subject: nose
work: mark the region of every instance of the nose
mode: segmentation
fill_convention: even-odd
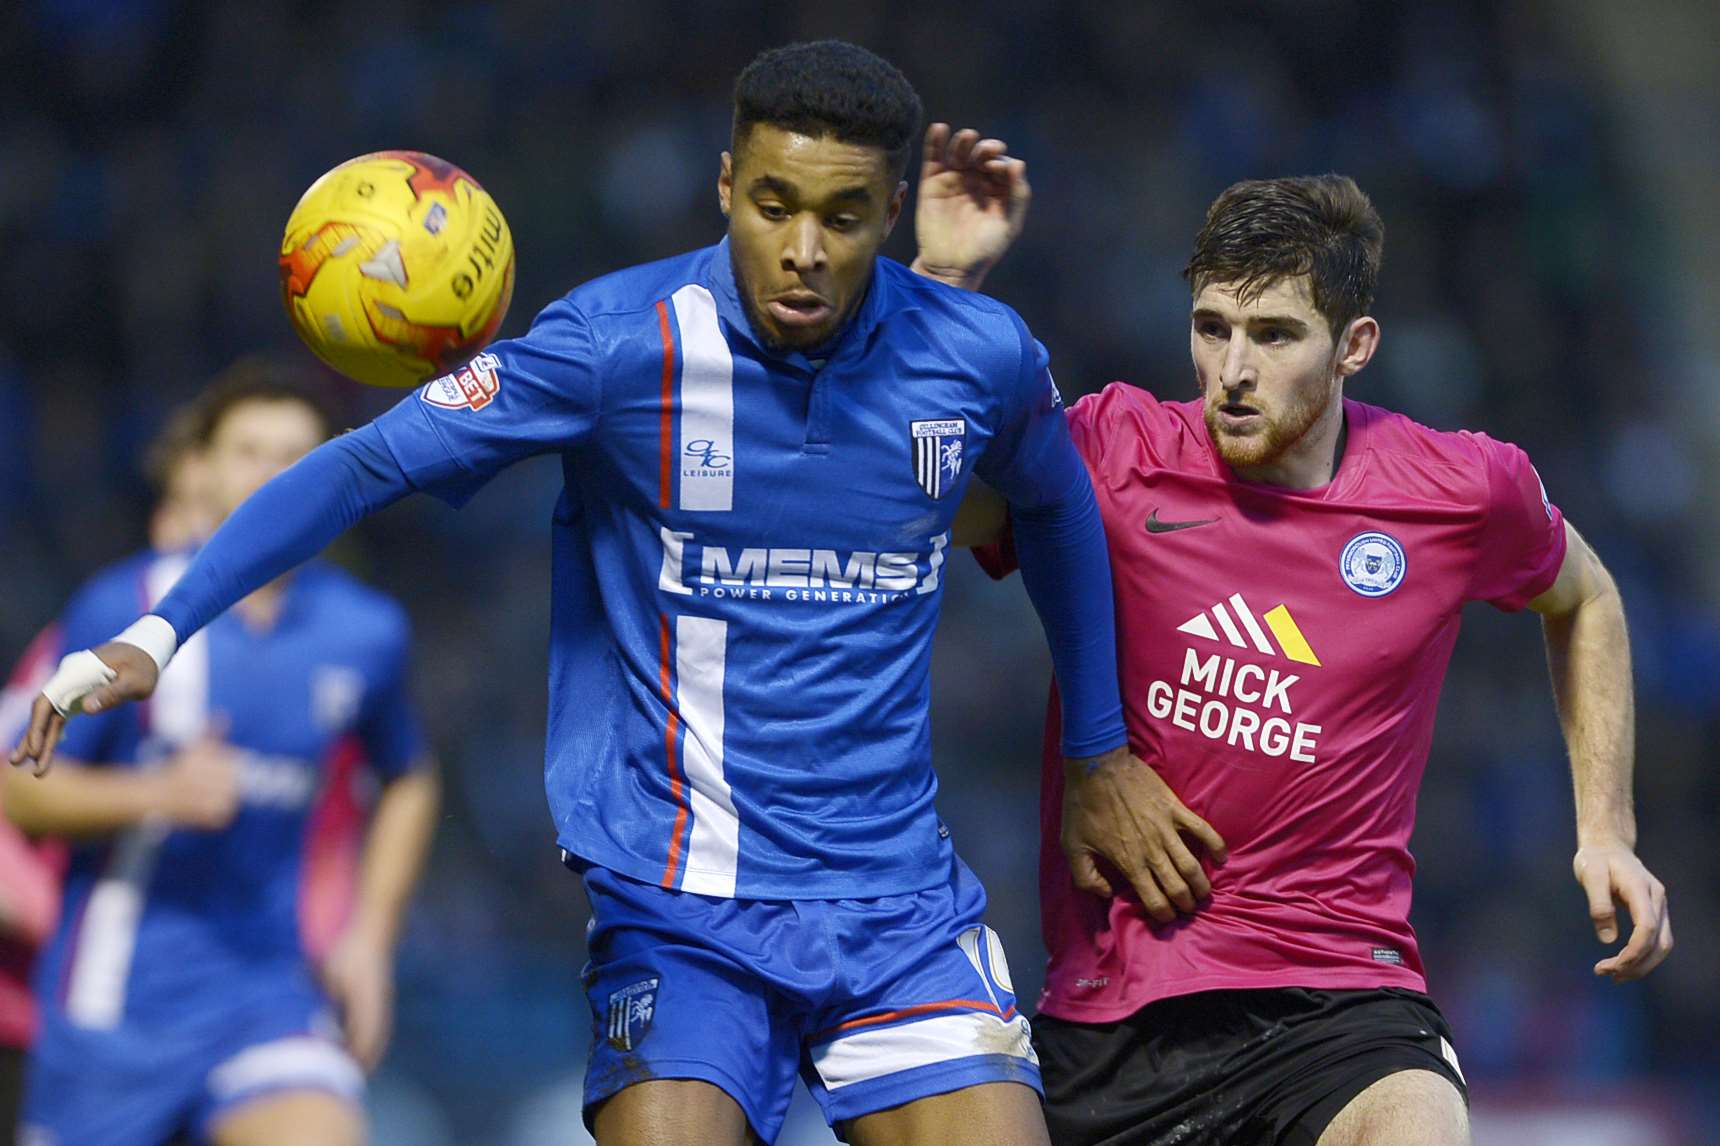
[[[817,219],[808,213],[797,217],[786,230],[784,247],[781,258],[783,268],[803,275],[825,268],[827,257],[822,241],[822,230]]]
[[[1245,330],[1239,327],[1233,330],[1224,353],[1219,380],[1223,389],[1229,391],[1252,389],[1257,380],[1257,367],[1253,357],[1253,345]]]

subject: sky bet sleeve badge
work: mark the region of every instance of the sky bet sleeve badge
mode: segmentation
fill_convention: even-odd
[[[955,482],[961,472],[965,439],[965,420],[961,418],[920,420],[910,422],[913,462],[917,482],[924,492],[934,499],[940,499]]]

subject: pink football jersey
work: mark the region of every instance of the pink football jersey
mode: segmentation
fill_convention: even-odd
[[[1207,868],[1214,891],[1193,915],[1156,926],[1130,892],[1107,902],[1075,889],[1059,844],[1062,789],[1055,702],[1045,737],[1041,893],[1049,968],[1040,1010],[1071,1021],[1113,1021],[1167,996],[1224,988],[1426,988],[1409,914],[1414,863],[1407,847],[1443,678],[1467,601],[1516,610],[1552,585],[1566,552],[1563,522],[1522,450],[1479,434],[1437,432],[1383,409],[1346,400],[1347,445],[1334,481],[1316,490],[1293,490],[1239,481],[1214,453],[1197,402],[1161,403],[1141,389],[1116,382],[1070,410],[1071,429],[1093,479],[1109,537],[1118,614],[1119,669],[1132,747],[1228,842],[1229,862]],[[1008,542],[977,554],[995,576],[1014,568]]]

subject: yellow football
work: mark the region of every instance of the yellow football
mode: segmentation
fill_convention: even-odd
[[[383,151],[355,158],[324,174],[304,193],[288,220],[279,256],[283,301],[294,328],[313,352],[335,369],[360,382],[376,386],[409,387],[452,370],[475,355],[496,334],[511,300],[514,275],[514,244],[505,219],[492,197],[467,172],[439,158],[415,151]]]

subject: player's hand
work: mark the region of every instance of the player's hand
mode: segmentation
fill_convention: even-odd
[[[1098,758],[1066,760],[1061,842],[1077,887],[1104,898],[1116,893],[1096,862],[1102,856],[1129,880],[1149,917],[1162,924],[1174,920],[1178,912],[1193,913],[1198,901],[1210,894],[1210,882],[1183,835],[1191,836],[1205,847],[1215,862],[1222,863],[1228,854],[1223,838],[1202,818],[1186,807],[1155,770],[1123,748]]]
[[[1643,864],[1631,848],[1622,843],[1606,843],[1581,846],[1573,858],[1573,872],[1585,893],[1598,940],[1609,945],[1620,936],[1616,907],[1622,902],[1634,926],[1629,940],[1621,951],[1594,964],[1594,974],[1610,976],[1617,983],[1644,977],[1669,955],[1674,945],[1665,887]]]
[[[1008,155],[1007,144],[968,128],[953,133],[947,123],[932,123],[926,131],[920,184],[916,195],[915,230],[919,250],[912,269],[964,289],[977,290],[989,270],[1001,259],[1021,232],[1031,197],[1025,161]]]
[[[110,642],[66,656],[33,705],[29,723],[9,758],[14,767],[30,762],[37,776],[47,773],[67,720],[73,715],[98,712],[122,702],[147,698],[154,690],[159,673],[154,660],[140,648],[124,642]]]
[[[219,731],[211,731],[181,750],[159,772],[162,812],[175,825],[194,830],[214,831],[226,828],[238,812],[241,800],[239,752],[223,740]]]
[[[368,1074],[379,1064],[390,1039],[393,1007],[393,946],[357,923],[347,930],[331,951],[322,968],[324,985],[339,1011],[348,1049]]]

